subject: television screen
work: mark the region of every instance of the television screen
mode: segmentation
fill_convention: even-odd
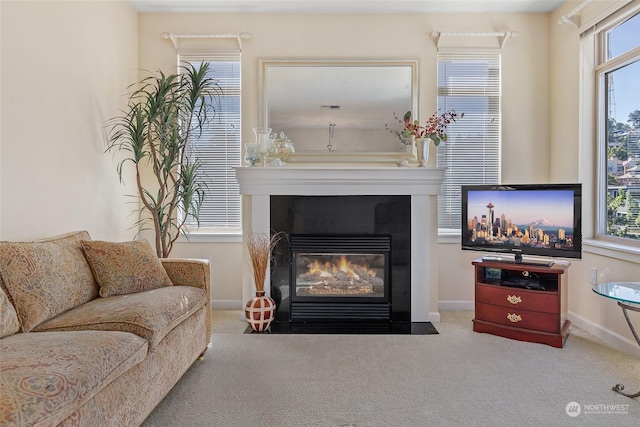
[[[533,255],[545,257],[581,258],[581,184],[548,184],[528,185],[504,185],[498,186],[484,185],[462,186],[462,249],[504,253],[514,253],[514,262],[522,262],[522,255]]]

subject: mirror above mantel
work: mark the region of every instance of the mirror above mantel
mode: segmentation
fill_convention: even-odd
[[[269,128],[278,135],[282,132],[294,143],[295,153],[286,162],[385,162],[416,158],[412,151],[408,151],[400,139],[386,128],[401,130],[403,126],[394,118],[394,114],[400,118],[410,109],[418,118],[418,59],[296,59],[261,58],[260,63],[260,126]]]

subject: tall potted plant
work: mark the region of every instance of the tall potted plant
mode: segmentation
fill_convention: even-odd
[[[135,83],[136,88],[129,97],[127,108],[122,115],[110,120],[107,147],[107,151],[121,151],[126,156],[117,166],[117,172],[122,183],[123,169],[129,162],[134,165],[138,197],[140,201],[139,208],[134,210],[139,214],[138,233],[149,228],[150,222],[155,233],[155,244],[157,256],[163,258],[168,257],[176,240],[184,229],[187,218],[192,216],[199,225],[199,213],[205,194],[206,185],[201,173],[201,163],[196,156],[189,156],[190,145],[202,135],[204,125],[212,119],[215,113],[214,102],[221,91],[216,81],[208,76],[209,63],[202,63],[197,67],[191,64],[183,66],[181,73],[166,75],[160,71]],[[151,172],[154,178],[144,179]]]

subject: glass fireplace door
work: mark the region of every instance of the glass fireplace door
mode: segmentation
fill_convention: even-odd
[[[311,235],[290,235],[290,319],[295,320],[324,319],[389,319],[391,304],[390,261],[391,237],[386,235],[340,236]]]
[[[385,298],[385,285],[386,267],[384,254],[336,253],[320,253],[298,252],[295,257],[294,295],[300,297],[309,297],[346,298],[350,297],[365,298]]]

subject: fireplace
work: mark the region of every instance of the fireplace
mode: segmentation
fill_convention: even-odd
[[[283,233],[289,238],[280,240],[273,254],[270,291],[277,304],[276,316],[279,321],[302,322],[319,320],[353,322],[363,320],[398,321],[411,321],[411,198],[407,196],[387,195],[327,196],[299,196],[279,195],[270,197],[270,230]],[[348,265],[359,270],[360,281],[355,280],[343,271]],[[328,274],[337,271],[333,278]]]
[[[243,227],[245,231],[268,233],[272,230],[295,234],[391,234],[391,284],[392,320],[407,320],[413,322],[439,322],[438,302],[437,255],[437,199],[444,176],[444,168],[397,167],[393,162],[379,165],[357,164],[288,164],[283,167],[234,167],[243,199]],[[281,305],[276,314],[278,319],[289,319],[289,277],[288,248],[278,247],[274,253],[274,262],[265,284],[267,292]],[[384,215],[376,215],[376,206],[371,201],[385,196],[394,197],[403,196],[409,200],[408,213],[401,223],[384,221]],[[347,215],[321,205],[309,212],[293,209],[286,199],[305,197],[322,199],[326,197],[344,197],[349,208]],[[243,270],[242,293],[244,302],[255,295],[251,272],[246,266]],[[336,225],[332,233],[324,230],[304,229],[300,227],[310,215],[321,216],[315,225]]]
[[[290,261],[289,288],[290,302],[290,321],[361,320],[391,320],[390,287],[390,263],[391,237],[387,235],[358,235],[354,236],[338,235],[294,235],[289,236]]]

